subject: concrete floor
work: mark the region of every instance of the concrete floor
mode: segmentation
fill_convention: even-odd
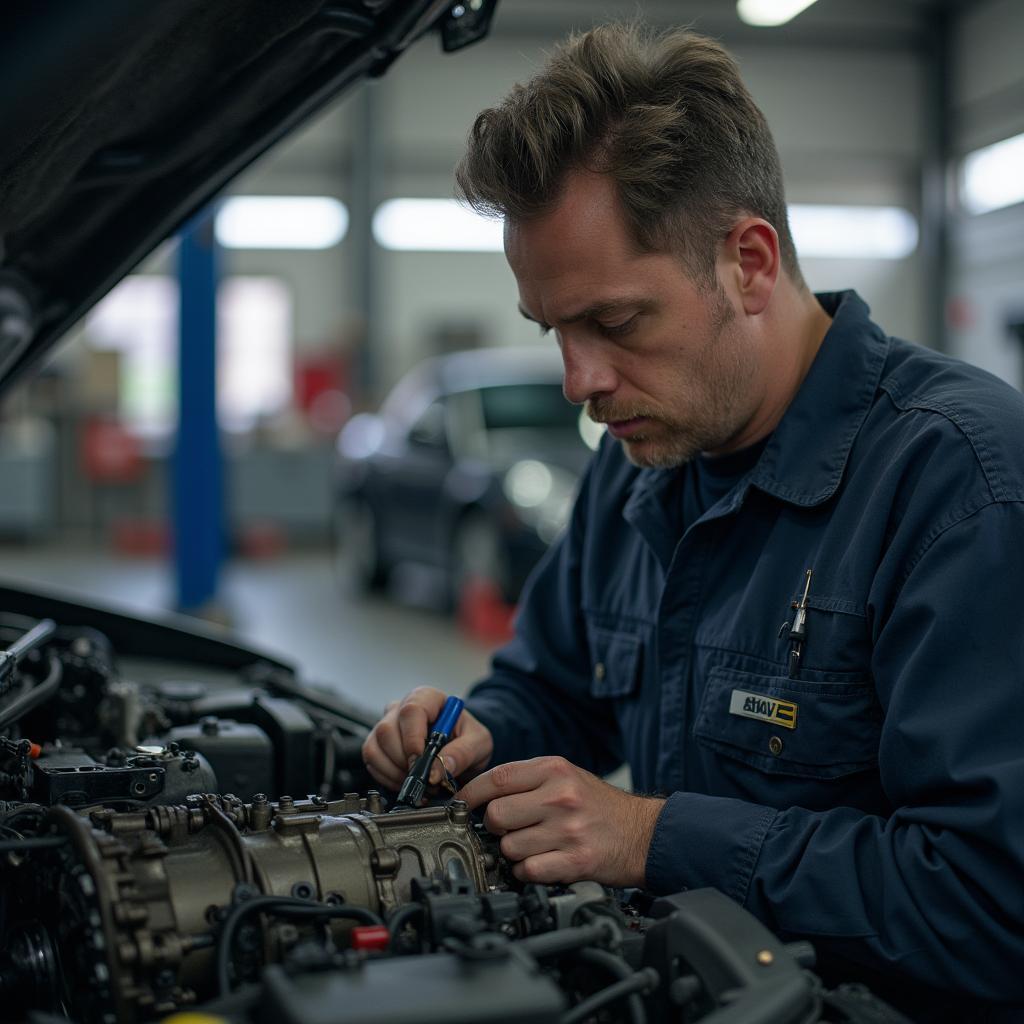
[[[385,597],[360,598],[337,587],[326,550],[280,556],[264,560],[233,560],[223,570],[221,600],[237,636],[298,667],[305,682],[328,685],[372,711],[419,685],[431,685],[460,695],[488,669],[489,648],[465,635],[451,618],[432,610],[401,605]],[[41,584],[60,588],[79,600],[93,600],[122,611],[148,613],[168,610],[173,604],[173,581],[165,559],[126,557],[84,547],[0,547],[0,578],[5,584]]]

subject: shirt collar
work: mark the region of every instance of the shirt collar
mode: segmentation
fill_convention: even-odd
[[[815,294],[818,301],[833,319],[807,375],[768,442],[747,483],[788,503],[809,507],[825,502],[838,488],[853,443],[871,407],[890,348],[889,338],[870,320],[868,305],[852,290]],[[634,520],[646,504],[657,506],[677,473],[676,469],[639,471],[626,506],[627,518]],[[740,503],[746,488],[739,488],[721,514],[729,513]]]
[[[871,407],[890,348],[890,339],[870,319],[867,305],[853,290],[833,293],[820,293],[815,296],[833,321],[806,376],[751,475],[750,484],[789,503],[807,507],[823,503],[834,494],[842,478],[851,447]]]

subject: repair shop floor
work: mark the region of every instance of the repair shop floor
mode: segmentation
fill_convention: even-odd
[[[459,695],[487,670],[489,647],[467,636],[451,618],[435,610],[404,605],[382,596],[364,597],[343,593],[334,580],[330,554],[325,550],[289,554],[265,560],[233,560],[224,567],[220,600],[238,637],[298,667],[305,682],[328,685],[372,711],[419,685],[433,685]],[[146,614],[165,611],[173,605],[171,568],[165,560],[154,558],[126,558],[78,547],[0,547],[0,580],[8,584],[57,586],[77,599],[96,602],[123,611]]]

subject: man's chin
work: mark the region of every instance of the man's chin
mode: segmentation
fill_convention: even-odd
[[[635,437],[621,439],[620,443],[627,458],[633,465],[645,469],[669,469],[676,468],[692,460],[699,452],[699,447],[690,448],[678,442],[670,445],[664,442],[660,443],[646,436],[634,436]]]

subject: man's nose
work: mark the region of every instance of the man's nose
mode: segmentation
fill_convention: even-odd
[[[563,390],[566,399],[573,404],[583,404],[589,399],[612,393],[615,389],[617,377],[614,370],[595,348],[582,347],[577,343],[569,339],[563,334],[561,341],[561,351],[564,367]]]

